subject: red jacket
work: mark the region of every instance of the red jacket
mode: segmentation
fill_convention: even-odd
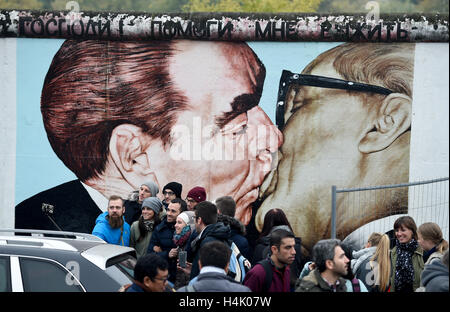
[[[256,264],[245,276],[243,284],[248,287],[254,292],[262,292],[266,274],[264,268],[261,264]],[[272,271],[273,273],[272,282],[268,292],[290,292],[290,269],[287,265],[283,273],[280,271],[272,264]]]

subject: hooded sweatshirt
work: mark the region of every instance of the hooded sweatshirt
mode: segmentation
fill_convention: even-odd
[[[354,257],[351,261],[351,267],[353,274],[357,274],[356,273],[360,267],[361,264],[367,259],[373,256],[375,252],[377,247],[376,246],[374,247],[364,248],[358,251],[353,251],[352,256]]]
[[[231,235],[229,226],[225,226],[221,221],[217,223],[208,225],[191,243],[191,250],[193,255],[192,268],[191,272],[190,279],[192,279],[198,275],[200,271],[198,263],[199,257],[199,251],[202,246],[208,242],[218,240],[224,242],[230,246],[231,242],[230,241]]]
[[[426,266],[421,276],[421,281],[427,292],[449,292],[449,271],[447,267],[440,261],[434,261]]]
[[[247,238],[245,237],[246,233],[245,226],[238,220],[232,217],[223,214],[219,214],[217,220],[218,222],[222,222],[230,227],[231,233],[231,240],[235,243],[239,250],[242,255],[249,260],[251,260],[252,255],[250,247]]]
[[[125,218],[122,217],[124,222],[123,227],[115,229],[111,228],[107,219],[106,218],[109,212],[104,212],[98,216],[96,220],[96,224],[93,230],[92,234],[102,239],[108,243],[113,244],[125,246],[129,246],[130,234],[130,225],[125,222]]]

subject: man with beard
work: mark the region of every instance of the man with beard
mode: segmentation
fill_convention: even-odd
[[[108,203],[108,207],[107,211],[99,215],[96,221],[96,224],[92,232],[93,235],[97,236],[105,241],[110,244],[113,244],[125,246],[129,246],[130,232],[130,225],[125,221],[124,217],[125,209],[123,200],[120,196],[112,195],[109,199]]]
[[[289,265],[293,263],[296,254],[295,247],[295,236],[290,232],[282,229],[272,232],[270,239],[270,256],[256,264],[246,275],[244,281],[244,285],[250,288],[254,292],[290,292],[290,270]]]
[[[300,280],[296,292],[346,292],[346,283],[343,276],[347,275],[349,260],[345,255],[345,253],[341,246],[340,240],[336,239],[320,240],[313,248],[313,261],[317,268],[310,272],[307,276]]]

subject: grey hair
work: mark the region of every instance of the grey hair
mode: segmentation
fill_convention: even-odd
[[[341,245],[341,241],[338,239],[324,239],[326,240],[321,240],[316,243],[313,248],[313,261],[320,272],[325,271],[326,267],[326,260],[333,260],[335,253],[335,247]]]

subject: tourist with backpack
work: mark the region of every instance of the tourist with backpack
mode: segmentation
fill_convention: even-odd
[[[272,232],[279,229],[283,229],[288,231],[294,233],[290,224],[283,210],[275,208],[268,211],[265,216],[262,231],[255,247],[251,263],[255,264],[266,258],[270,255],[270,236]],[[308,259],[304,255],[302,251],[301,238],[299,237],[295,237],[295,246],[296,254],[294,262],[290,266],[290,270],[291,274],[290,279],[291,292],[295,290],[295,285],[299,275]]]
[[[208,242],[217,240],[225,243],[231,249],[230,265],[228,275],[230,276],[239,282],[243,281],[246,273],[250,268],[251,266],[249,262],[240,252],[238,247],[232,241],[230,227],[225,225],[221,222],[217,222],[218,212],[216,205],[208,201],[203,201],[196,206],[194,219],[195,225],[195,233],[199,233],[191,235],[190,246],[186,249],[188,262],[186,266],[191,268],[190,273],[190,277],[191,281],[198,275],[200,270],[198,262],[199,256],[199,251],[202,246]],[[185,273],[188,269],[184,269]]]
[[[226,225],[230,226],[231,234],[231,239],[236,245],[239,249],[242,255],[248,259],[252,258],[252,252],[247,239],[245,236],[246,234],[246,228],[240,221],[235,218],[236,204],[235,200],[230,196],[223,196],[216,199],[215,201],[218,211],[218,222],[222,222]]]
[[[198,275],[200,270],[198,262],[199,258],[199,251],[202,246],[207,243],[214,240],[227,241],[230,239],[230,228],[222,223],[221,222],[217,223],[217,207],[212,203],[208,201],[202,201],[196,205],[194,221],[195,223],[195,229],[198,234],[191,243],[190,250],[189,248],[187,258],[192,264],[190,276],[191,280]]]
[[[290,265],[294,262],[296,253],[295,248],[295,236],[289,231],[283,229],[279,229],[272,232],[270,236],[270,256],[262,260],[253,266],[251,270],[246,275],[244,281],[244,285],[248,287],[254,292],[291,292],[290,281]]]

